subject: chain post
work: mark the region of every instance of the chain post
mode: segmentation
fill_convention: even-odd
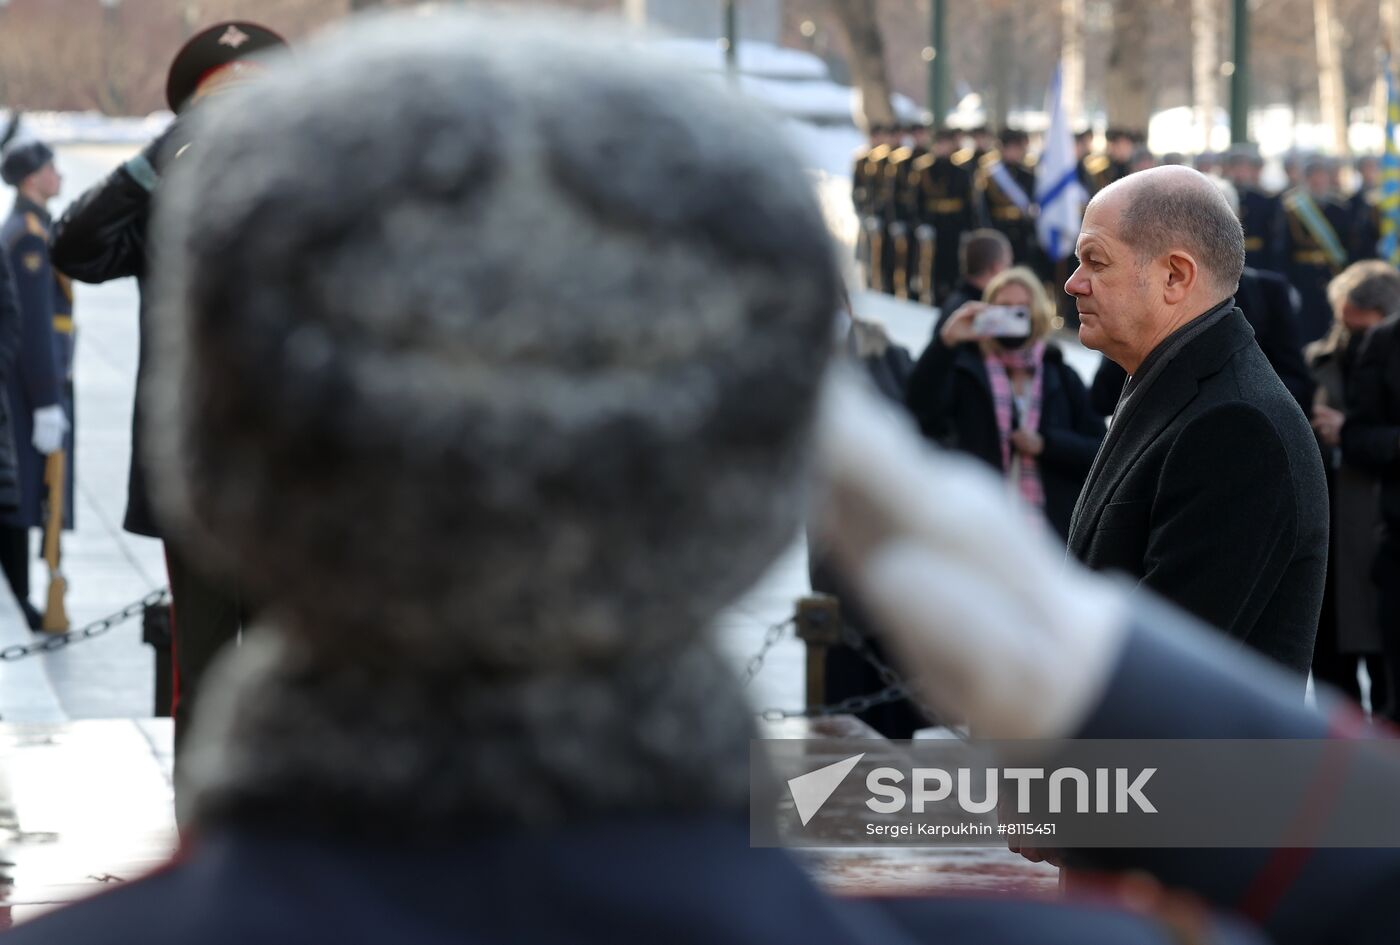
[[[824,705],[826,701],[825,685],[827,652],[829,648],[840,643],[842,626],[840,604],[836,597],[815,594],[798,600],[794,618],[797,637],[804,642],[806,649],[806,703],[809,708]]]

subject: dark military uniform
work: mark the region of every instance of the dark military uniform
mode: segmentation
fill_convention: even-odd
[[[1023,164],[1004,161],[1000,153],[993,151],[981,157],[974,175],[974,186],[981,224],[997,229],[1011,242],[1015,264],[1030,266],[1043,274],[1045,263],[1039,246],[1035,218],[1037,211],[1034,201],[1035,189],[1035,174]]]
[[[73,416],[73,312],[71,282],[52,268],[49,256],[49,216],[43,207],[21,196],[0,231],[0,245],[8,256],[20,305],[22,325],[20,352],[7,386],[19,466],[20,504],[14,515],[4,520],[12,527],[27,528],[43,526],[44,476],[46,457],[32,446],[34,410],[61,403],[71,423]],[[71,426],[63,446],[69,456],[64,520],[68,528],[72,525],[73,434]]]
[[[885,215],[881,205],[883,194],[883,170],[892,149],[885,143],[858,152],[853,171],[852,198],[860,229],[858,240],[858,252],[866,267],[867,284],[870,288],[883,289],[881,260],[884,253],[884,235]]]
[[[1380,223],[1379,194],[1377,190],[1368,190],[1363,188],[1357,190],[1348,200],[1346,206],[1351,219],[1352,239],[1350,250],[1353,261],[1375,258],[1379,257]]]
[[[911,280],[915,275],[918,253],[915,234],[914,201],[912,196],[911,175],[913,163],[922,153],[909,145],[892,150],[883,167],[881,205],[884,212],[885,232],[882,277],[882,287],[885,292],[903,298],[909,297]]]
[[[963,235],[975,227],[975,210],[971,176],[966,162],[970,155],[959,152],[951,156],[921,155],[912,166],[912,182],[916,243],[919,250],[917,273],[920,299],[928,305],[947,294],[959,278],[959,249]]]
[[[1285,221],[1282,203],[1278,196],[1269,194],[1257,187],[1241,184],[1237,188],[1241,223],[1245,237],[1246,265],[1255,269],[1280,272],[1286,269],[1284,252],[1285,234]]]
[[[1328,283],[1350,263],[1349,249],[1353,242],[1351,216],[1345,205],[1329,197],[1314,197],[1304,188],[1300,187],[1287,192],[1282,199],[1286,225],[1284,230],[1286,275],[1301,297],[1302,340],[1305,344],[1321,337],[1331,328],[1334,318],[1326,291]]]

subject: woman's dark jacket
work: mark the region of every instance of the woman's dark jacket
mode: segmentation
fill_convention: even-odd
[[[943,446],[973,455],[1001,472],[1005,473],[990,384],[979,345],[971,342],[949,348],[936,336],[921,355],[907,388],[906,403],[925,436]],[[1045,515],[1061,537],[1067,537],[1071,515],[1106,429],[1102,418],[1091,409],[1085,385],[1053,342],[1045,346],[1040,433],[1044,440],[1044,451],[1036,458],[1046,499]]]

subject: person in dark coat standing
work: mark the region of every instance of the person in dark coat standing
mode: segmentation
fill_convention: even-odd
[[[1113,422],[1072,516],[1070,553],[1096,570],[1123,570],[1176,604],[1296,672],[1300,698],[1309,669],[1324,589],[1328,533],[1328,498],[1320,453],[1308,421],[1257,345],[1250,325],[1233,301],[1244,263],[1243,232],[1226,199],[1208,178],[1187,167],[1170,166],[1137,173],[1097,194],[1088,207],[1078,243],[1079,266],[1066,285],[1081,315],[1080,339],[1120,365],[1129,374]]]
[[[919,359],[910,381],[906,402],[924,434],[934,442],[973,455],[1008,478],[1010,488],[1043,514],[1062,540],[1068,535],[1070,516],[1104,433],[1103,420],[1091,410],[1084,384],[1049,336],[1054,312],[1036,273],[1018,266],[991,279],[981,301],[967,302],[945,320]],[[1020,307],[1030,312],[1030,337],[980,336],[975,327],[976,316],[990,305]]]
[[[148,291],[147,232],[151,201],[173,163],[199,144],[191,139],[191,124],[201,103],[222,96],[259,73],[257,54],[286,46],[277,34],[257,24],[238,21],[214,25],[193,36],[173,59],[167,78],[167,102],[178,117],[166,132],[72,203],[55,226],[52,250],[54,266],[73,279],[94,284],[134,275],[141,289],[139,350],[125,529],[140,536],[163,537],[150,487],[151,467],[146,442],[150,434],[144,393],[153,369]],[[218,650],[236,640],[247,615],[247,601],[214,573],[209,562],[191,556],[177,544],[166,542],[165,549],[172,597],[174,718],[178,767],[189,722],[198,702],[200,682]]]
[[[1400,313],[1390,312],[1380,324],[1370,329],[1364,341],[1360,343],[1347,394],[1346,418],[1339,431],[1343,460],[1374,475],[1379,481],[1379,538],[1371,573],[1376,593],[1377,619],[1390,681],[1400,680]],[[1400,717],[1393,704],[1400,699],[1392,685],[1390,718]]]
[[[12,144],[0,162],[0,177],[17,191],[13,212],[0,227],[0,246],[10,261],[21,317],[21,347],[7,385],[17,461],[19,504],[0,524],[0,556],[9,583],[32,629],[39,629],[43,618],[29,600],[30,529],[43,527],[48,488],[45,482],[46,456],[60,449],[71,449],[71,358],[72,318],[71,295],[50,263],[48,202],[59,194],[62,184],[51,149],[39,141]],[[71,522],[70,497],[65,518]],[[65,474],[71,483],[71,466]]]
[[[1395,718],[1391,695],[1395,682],[1384,658],[1383,640],[1377,617],[1377,596],[1371,573],[1376,557],[1379,526],[1379,482],[1375,473],[1350,461],[1342,449],[1341,432],[1347,421],[1349,395],[1359,353],[1369,331],[1393,313],[1400,312],[1400,273],[1384,262],[1371,260],[1353,264],[1328,286],[1336,317],[1334,328],[1324,339],[1309,346],[1307,356],[1319,384],[1310,415],[1323,452],[1331,498],[1331,545],[1328,562],[1328,581],[1313,663],[1314,680],[1332,685],[1359,703],[1362,695],[1358,678],[1358,659],[1366,666],[1371,685],[1370,702],[1373,715]]]

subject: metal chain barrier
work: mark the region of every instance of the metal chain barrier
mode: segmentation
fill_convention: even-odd
[[[54,652],[75,643],[82,642],[104,634],[119,625],[144,613],[146,609],[168,602],[170,598],[169,588],[163,588],[149,594],[116,612],[80,628],[56,634],[47,634],[44,638],[29,644],[18,644],[0,649],[0,661],[11,662],[38,654]]]
[[[843,622],[841,630],[842,643],[854,650],[874,669],[884,685],[883,689],[867,694],[849,697],[829,704],[798,709],[769,708],[761,713],[764,719],[774,721],[786,718],[807,718],[846,714],[859,714],[877,706],[908,699],[929,719],[937,717],[923,703],[911,696],[908,686],[894,669],[876,655],[862,635]],[[768,629],[759,650],[747,662],[741,677],[742,686],[747,687],[761,670],[769,653],[783,638],[787,630],[796,625],[798,618],[794,615]]]

